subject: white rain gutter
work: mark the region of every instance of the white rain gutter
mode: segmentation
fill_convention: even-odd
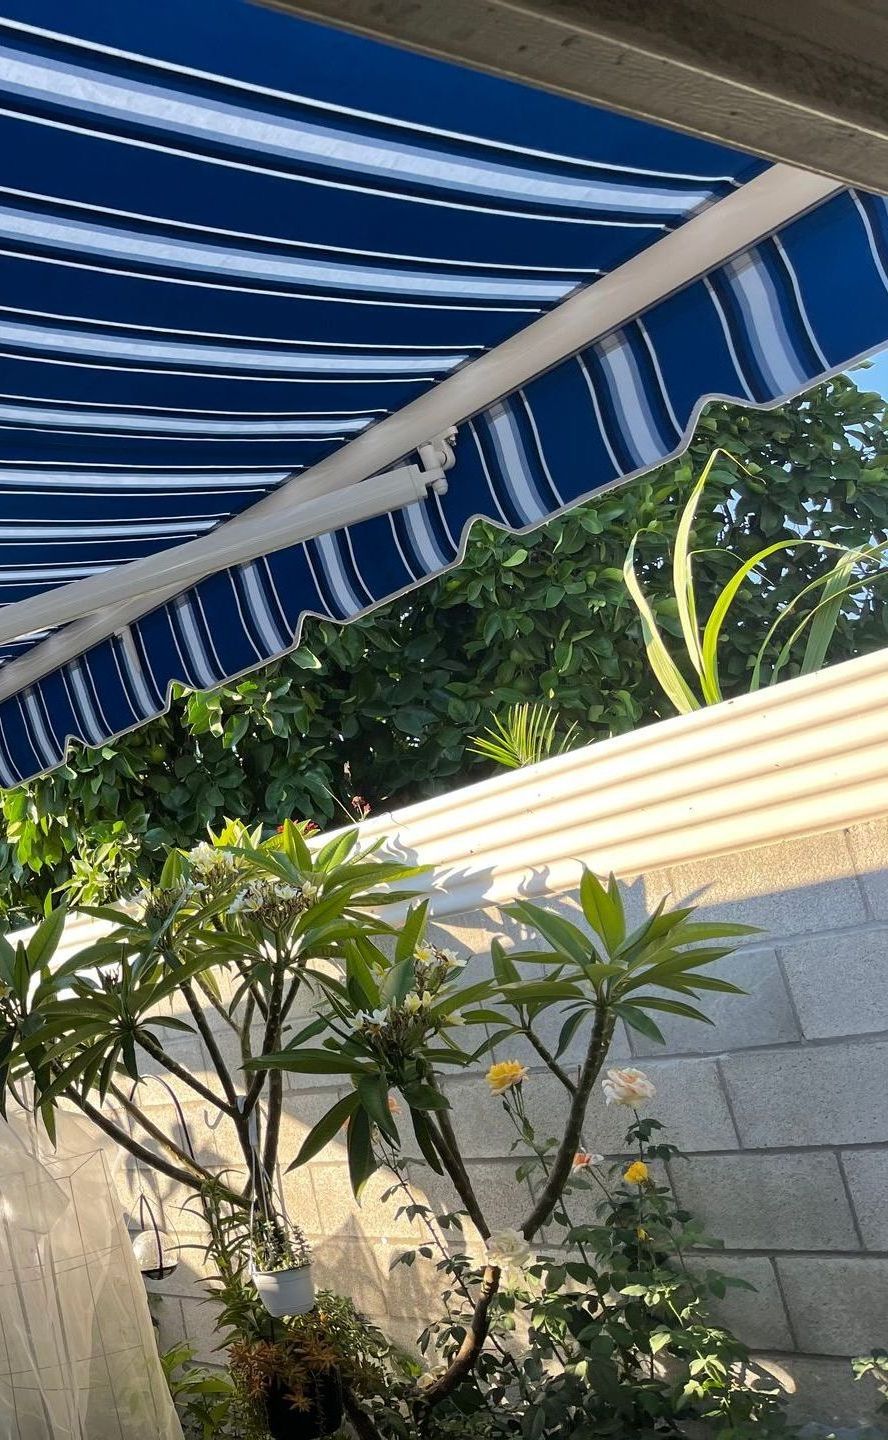
[[[888,648],[805,677],[613,738],[365,822],[360,828],[362,844],[385,838],[387,851],[432,867],[431,875],[410,883],[410,889],[425,889],[437,918],[576,888],[581,861],[600,875],[633,876],[670,865],[847,826],[888,813]]]
[[[0,609],[0,645],[46,628],[67,627],[0,670],[0,702],[213,572],[254,559],[362,518],[358,512],[350,518],[328,498],[342,491],[372,489],[378,502],[383,471],[583,348],[842,189],[840,182],[778,164],[705,210],[608,275],[573,296],[517,334],[453,374],[396,413],[380,421],[333,454],[202,538]],[[415,493],[375,504],[370,515],[404,506],[419,497]],[[306,530],[302,517],[310,512],[314,529]],[[75,624],[98,613],[98,620]]]

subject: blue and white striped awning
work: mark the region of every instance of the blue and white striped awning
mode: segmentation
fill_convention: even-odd
[[[684,447],[702,402],[713,396],[770,405],[888,342],[888,215],[885,203],[703,141],[232,0],[156,0],[149,6],[94,0],[0,0],[0,608],[0,645],[0,784],[11,785],[60,763],[71,739],[94,745],[161,712],[173,681],[204,689],[291,649],[306,613],[345,621],[453,564],[476,515],[520,530],[664,459]],[[352,481],[362,489],[437,433],[420,427],[433,413],[459,432],[447,490],[294,545],[281,540],[283,520],[306,498]],[[70,610],[83,582],[133,562],[131,605]],[[198,582],[152,590],[151,569],[204,536]],[[221,525],[256,504],[257,540],[233,563],[224,543],[245,521]]]

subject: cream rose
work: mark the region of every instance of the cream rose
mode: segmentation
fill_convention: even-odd
[[[618,1104],[637,1108],[656,1094],[655,1086],[643,1072],[635,1068],[610,1068],[602,1084],[607,1104]]]
[[[505,1228],[492,1234],[486,1242],[487,1256],[490,1264],[504,1270],[520,1269],[530,1260],[532,1253],[531,1247],[522,1234],[513,1228]]]

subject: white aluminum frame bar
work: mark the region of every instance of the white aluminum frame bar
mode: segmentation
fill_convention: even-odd
[[[333,500],[335,493],[371,482],[375,514],[410,503],[410,499],[383,500],[384,471],[436,436],[444,434],[659,301],[755,243],[844,188],[841,182],[777,164],[667,235],[593,285],[582,290],[508,340],[467,365],[394,414],[372,426],[342,448],[203,538],[0,609],[0,644],[48,627],[67,627],[0,670],[0,701],[23,689],[90,646],[218,570],[282,549],[307,537],[303,517],[312,515],[316,535],[355,521],[343,519]]]

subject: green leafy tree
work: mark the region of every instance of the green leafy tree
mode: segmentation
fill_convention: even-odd
[[[463,565],[347,628],[311,621],[299,650],[274,666],[211,694],[177,696],[169,714],[108,746],[75,752],[60,771],[1,797],[5,828],[0,854],[4,908],[22,919],[39,912],[48,893],[67,884],[71,898],[95,902],[159,871],[166,846],[191,844],[229,815],[251,815],[268,827],[294,815],[329,825],[357,796],[374,808],[408,803],[490,773],[490,763],[471,744],[497,714],[526,701],[551,704],[580,744],[642,725],[671,712],[646,662],[638,614],[626,594],[621,569],[633,535],[648,529],[636,569],[664,636],[681,636],[667,553],[682,509],[711,450],[719,446],[750,467],[697,512],[695,582],[704,614],[739,563],[775,541],[830,539],[855,548],[888,538],[888,419],[885,401],[840,376],[785,406],[766,412],[719,404],[707,407],[687,456],[517,539],[483,523],[474,528]],[[809,544],[786,550],[760,584],[744,586],[719,649],[721,685],[726,696],[746,690],[759,645],[779,609],[835,563],[835,553]],[[886,643],[885,590],[864,585],[843,605],[829,657],[838,661]]]

